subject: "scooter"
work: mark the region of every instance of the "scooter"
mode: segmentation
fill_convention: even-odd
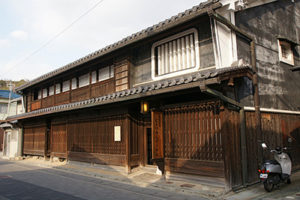
[[[266,160],[258,171],[260,174],[259,176],[264,185],[264,189],[268,192],[271,192],[275,186],[279,185],[279,183],[284,182],[285,182],[290,185],[291,181],[290,177],[291,173],[292,165],[291,160],[288,154],[282,151],[288,149],[286,148],[277,147],[273,150],[269,150],[274,154],[274,160]],[[264,143],[262,143],[262,147],[267,150],[267,145]]]

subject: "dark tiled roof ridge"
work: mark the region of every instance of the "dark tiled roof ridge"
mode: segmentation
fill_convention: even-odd
[[[77,102],[60,105],[41,109],[26,113],[14,116],[9,117],[7,120],[29,116],[39,115],[44,113],[47,114],[60,112],[78,109],[80,109],[86,106],[95,106],[99,105],[104,104],[105,101],[116,99],[129,96],[131,95],[144,93],[169,87],[186,84],[193,82],[201,81],[207,79],[216,77],[225,73],[232,72],[248,70],[253,71],[251,67],[247,65],[242,66],[237,66],[218,69],[206,70],[185,75],[164,80],[158,81],[135,87],[122,91],[109,94],[102,96],[81,101]]]
[[[219,2],[219,0],[208,0],[203,2],[198,5],[193,7],[170,18],[160,22],[159,23],[126,37],[119,41],[105,47],[89,54],[70,63],[64,66],[54,70],[39,77],[15,89],[19,91],[45,80],[61,73],[71,69],[87,62],[91,60],[104,55],[125,46],[137,41],[148,37],[152,34],[154,34],[162,31],[169,27],[167,26],[174,24],[178,21],[183,20],[188,17],[192,15],[197,15],[197,11],[198,12],[207,7],[215,3]]]

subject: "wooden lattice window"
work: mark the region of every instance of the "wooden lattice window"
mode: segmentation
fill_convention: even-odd
[[[153,79],[158,79],[181,74],[182,72],[186,73],[197,69],[200,65],[199,59],[199,55],[198,34],[196,29],[190,29],[162,40],[157,42],[153,44],[152,49],[152,75]]]

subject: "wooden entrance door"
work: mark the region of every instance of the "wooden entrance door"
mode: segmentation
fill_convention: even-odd
[[[51,155],[54,156],[62,158],[66,158],[67,154],[67,139],[66,128],[66,124],[62,123],[64,124],[52,124],[51,131]]]
[[[155,160],[162,159],[164,158],[163,143],[163,112],[159,111],[153,111],[151,112],[152,128],[152,158]]]

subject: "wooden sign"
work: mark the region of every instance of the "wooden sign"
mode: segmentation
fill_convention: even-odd
[[[153,111],[151,112],[152,124],[152,158],[155,159],[161,159],[164,157],[163,148],[163,113],[159,111]]]

